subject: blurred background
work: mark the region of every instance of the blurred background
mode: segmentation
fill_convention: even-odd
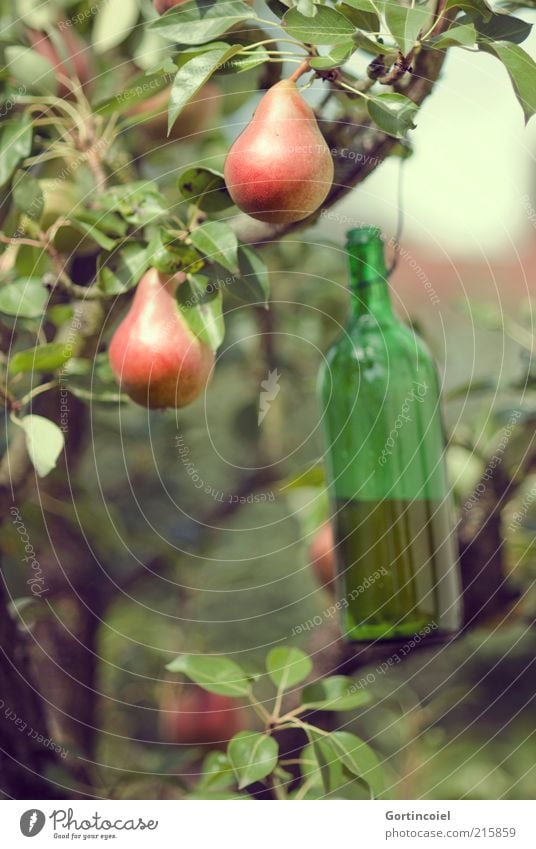
[[[151,413],[134,405],[88,401],[83,392],[109,380],[103,343],[93,375],[68,374],[71,421],[78,416],[84,440],[70,468],[54,471],[23,506],[24,522],[46,580],[48,605],[29,599],[16,528],[5,525],[6,579],[23,627],[31,634],[37,678],[49,681],[52,736],[80,766],[80,779],[114,798],[182,798],[204,752],[255,721],[237,702],[215,701],[163,669],[178,652],[225,652],[254,670],[274,644],[295,644],[313,653],[328,651],[337,638],[336,623],[324,614],[332,602],[333,553],[327,523],[329,512],[321,472],[323,453],[315,380],[323,355],[344,324],[347,306],[344,232],[364,222],[382,226],[388,246],[397,229],[403,203],[403,229],[391,286],[398,313],[421,332],[436,357],[442,379],[450,480],[460,514],[498,446],[514,410],[523,413],[501,456],[501,472],[517,483],[500,516],[501,540],[513,602],[498,615],[480,622],[452,645],[433,652],[417,651],[385,675],[369,669],[374,703],[358,716],[341,716],[340,725],[365,737],[386,762],[388,798],[530,798],[536,785],[536,747],[534,719],[536,468],[530,454],[536,417],[536,373],[533,366],[536,257],[535,124],[526,128],[502,66],[490,56],[452,49],[438,89],[422,109],[413,137],[414,153],[403,163],[394,156],[312,227],[263,250],[271,274],[271,311],[231,300],[226,303],[226,331],[214,377],[204,397],[180,412]],[[207,101],[216,101],[207,126],[168,141],[163,131],[132,125],[121,138],[140,176],[155,180],[173,203],[177,173],[193,164],[220,165],[230,141],[250,118],[254,100],[242,103],[235,77],[221,75]],[[148,64],[137,37],[99,52],[95,84],[114,89],[127,63]],[[275,369],[279,390],[259,425],[261,385]],[[96,22],[89,16],[78,26],[80,39],[88,39]],[[118,320],[113,314],[102,331],[104,343]],[[312,104],[321,97],[321,83],[309,91]],[[107,61],[118,71],[111,81],[103,72]],[[320,619],[321,625],[299,631],[298,625]],[[524,46],[536,56],[536,36]]]

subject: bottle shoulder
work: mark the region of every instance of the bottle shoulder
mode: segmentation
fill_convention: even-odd
[[[364,380],[369,386],[376,385],[381,392],[385,386],[402,386],[413,380],[418,380],[437,391],[439,382],[435,363],[426,344],[412,329],[395,319],[391,322],[381,325],[360,320],[351,322],[327,352],[323,372],[323,381],[331,382],[337,376],[344,382],[348,380],[352,381],[357,377]]]
[[[332,344],[328,350],[327,355],[329,359],[342,355],[355,354],[359,355],[363,348],[367,347],[379,356],[383,353],[387,355],[395,351],[422,358],[433,363],[433,358],[425,341],[410,328],[395,317],[391,321],[379,322],[371,316],[362,316],[349,322],[342,333]]]

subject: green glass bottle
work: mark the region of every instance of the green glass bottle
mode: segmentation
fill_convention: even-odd
[[[447,635],[460,629],[462,613],[456,539],[445,471],[444,444],[436,369],[427,347],[392,311],[381,233],[377,228],[362,228],[349,231],[347,245],[350,267],[351,315],[346,329],[328,353],[321,373],[320,390],[327,447],[326,456],[335,533],[339,599],[341,603],[343,636],[350,641],[399,639],[419,634]]]

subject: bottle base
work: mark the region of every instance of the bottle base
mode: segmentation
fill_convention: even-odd
[[[405,631],[395,628],[388,631],[379,627],[372,629],[368,627],[366,629],[358,628],[347,631],[343,630],[341,635],[344,643],[348,645],[375,646],[379,647],[385,644],[415,647],[440,643],[448,643],[457,639],[462,633],[462,627],[451,630],[441,630],[432,628],[428,625],[418,630],[413,629]]]

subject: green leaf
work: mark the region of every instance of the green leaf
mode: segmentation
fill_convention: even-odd
[[[366,784],[358,779],[347,768],[338,756],[331,743],[329,737],[318,735],[313,742],[304,748],[301,755],[301,769],[303,778],[310,786],[310,790],[304,798],[311,799],[327,798],[331,799],[359,799],[364,800],[364,788]]]
[[[266,667],[269,675],[274,685],[283,691],[293,687],[298,684],[303,682],[311,672],[313,667],[310,657],[304,652],[297,648],[281,646],[273,648],[268,654],[266,660]]]
[[[344,42],[332,48],[328,54],[311,59],[309,65],[316,70],[325,70],[341,66],[349,57],[355,49],[354,41]]]
[[[131,79],[122,91],[97,103],[94,109],[96,114],[106,116],[116,113],[124,113],[134,106],[147,100],[161,91],[169,84],[169,76],[161,72],[150,74],[142,73]]]
[[[375,7],[371,0],[345,0],[338,8],[357,28],[368,31],[375,32],[380,31],[380,21]]]
[[[342,711],[352,710],[370,702],[371,698],[370,694],[363,690],[354,690],[355,684],[353,680],[345,676],[331,676],[307,686],[302,692],[302,703],[309,707],[321,710]]]
[[[492,41],[506,41],[521,44],[530,34],[533,25],[511,15],[503,13],[493,13],[491,17],[487,20],[477,16],[473,17],[475,27],[482,39],[486,39]],[[465,16],[459,19],[461,24],[469,20],[469,16]]]
[[[197,45],[209,42],[226,32],[239,22],[250,19],[257,19],[253,10],[244,2],[229,2],[221,3],[217,2],[209,5],[205,3],[190,4],[185,8],[174,8],[152,23],[150,28],[154,30],[170,41],[188,45]]]
[[[430,13],[428,9],[415,6],[406,6],[392,0],[384,5],[385,11],[386,22],[389,29],[400,49],[405,56],[414,45],[421,30],[425,28],[430,19]]]
[[[74,385],[70,385],[70,392],[83,401],[92,402],[90,403],[98,402],[104,404],[111,404],[116,405],[119,403],[129,403],[129,399],[128,396],[117,391],[110,391],[96,392],[94,389],[90,390],[85,390],[84,388]]]
[[[37,415],[27,415],[19,421],[25,432],[27,451],[38,476],[44,477],[56,466],[57,460],[63,448],[64,442],[63,433],[57,425],[48,419]]]
[[[41,280],[34,278],[24,278],[8,284],[0,289],[0,312],[20,318],[35,318],[42,316],[48,297],[48,292],[43,286]]]
[[[228,744],[227,754],[238,783],[238,789],[242,789],[251,784],[264,778],[272,772],[277,764],[278,754],[278,744],[273,738],[262,733],[246,731],[242,731],[235,735]]]
[[[200,208],[209,212],[218,212],[234,204],[227,190],[223,175],[211,169],[202,167],[189,168],[181,174],[178,180],[178,187],[183,197],[193,202]]]
[[[221,656],[189,655],[180,655],[165,667],[170,672],[180,672],[206,690],[214,693],[238,698],[248,694],[250,689],[250,685],[245,673],[238,664],[228,658]]]
[[[222,343],[225,333],[225,327],[222,309],[223,301],[222,291],[216,291],[211,294],[206,294],[207,287],[210,282],[208,277],[201,275],[191,275],[188,280],[179,287],[179,306],[184,315],[189,326],[193,333],[208,344],[215,351]]]
[[[375,752],[368,744],[352,733],[341,731],[337,731],[330,734],[328,738],[335,752],[341,760],[343,764],[350,772],[366,782],[370,787],[373,797],[377,798],[385,787],[383,771],[379,760]]]
[[[78,217],[74,216],[69,220],[72,227],[82,233],[89,235],[99,246],[105,250],[110,251],[117,245],[117,240],[109,237],[94,225],[78,219]]]
[[[137,285],[143,274],[150,266],[153,256],[151,247],[141,243],[127,243],[120,251],[115,253],[105,262],[109,264],[102,264],[103,258],[99,256],[98,279],[98,288],[110,295],[117,294],[122,294]]]
[[[40,277],[50,271],[50,264],[45,250],[41,248],[21,244],[17,251],[15,263],[15,272],[22,277]],[[25,221],[22,225],[25,226]]]
[[[220,69],[227,73],[242,73],[251,70],[260,65],[270,61],[269,53],[263,45],[260,45],[246,53],[240,53],[226,61],[224,69]]]
[[[124,186],[114,186],[99,197],[99,208],[119,214],[130,224],[140,227],[156,222],[167,214],[168,205],[166,200],[155,187],[151,181],[142,180],[129,183]]]
[[[227,290],[235,298],[245,303],[267,305],[269,293],[269,274],[266,266],[257,252],[248,246],[240,245],[238,251],[239,275],[234,277]]]
[[[57,17],[59,9],[55,0],[50,0],[46,3],[36,4],[34,0],[17,0],[17,14],[26,25],[35,29],[44,29],[53,24]]]
[[[12,175],[19,162],[30,154],[32,143],[33,128],[31,120],[26,114],[17,119],[6,123],[0,137],[0,187],[6,184]]]
[[[203,761],[201,769],[202,773],[197,785],[196,792],[203,790],[223,790],[228,788],[234,784],[234,775],[232,767],[226,754],[214,751],[208,754]]]
[[[29,217],[35,220],[41,217],[44,207],[44,198],[42,190],[38,180],[32,175],[26,172],[18,171],[14,178],[12,190],[13,201],[18,209]]]
[[[174,233],[161,228],[153,237],[147,251],[151,259],[151,265],[163,274],[174,274],[180,271],[190,274],[198,273],[204,265],[204,259],[194,246],[188,245],[181,239],[177,238]]]
[[[135,26],[139,16],[139,9],[138,0],[106,0],[99,4],[93,27],[91,42],[96,53],[101,54],[123,42],[128,37]]]
[[[12,374],[24,372],[46,372],[53,371],[59,368],[71,358],[75,353],[74,346],[59,342],[52,342],[36,347],[16,352],[11,358],[9,364],[9,369]]]
[[[327,794],[338,791],[353,778],[366,782],[369,786],[372,798],[376,798],[384,790],[384,781],[383,772],[378,757],[368,744],[352,733],[346,732],[334,732],[328,735],[322,735],[311,728],[307,728],[307,734],[311,742],[302,752],[302,774],[309,779],[314,779],[317,772]]]
[[[476,43],[477,35],[476,29],[474,23],[465,23],[452,27],[444,33],[430,40],[427,44],[437,49],[442,49],[454,46],[470,46]]]
[[[536,113],[536,62],[518,45],[505,42],[495,42],[493,43],[480,43],[480,50],[487,52],[497,57],[504,65],[509,75],[518,100],[523,110],[526,123]]]
[[[35,93],[53,95],[57,94],[58,84],[55,69],[50,61],[31,48],[18,45],[11,45],[5,48],[6,65],[10,74],[17,82],[21,84],[28,93]]]
[[[195,94],[220,66],[228,59],[242,50],[242,45],[224,45],[215,49],[208,50],[195,56],[180,67],[172,85],[168,110],[168,134],[182,110]]]
[[[315,44],[335,44],[348,41],[354,34],[356,30],[354,24],[336,9],[326,6],[319,6],[314,19],[302,14],[295,8],[291,9],[283,16],[282,26],[292,38],[304,43]]]
[[[397,51],[394,47],[390,47],[379,41],[376,41],[367,37],[363,32],[358,32],[355,37],[354,40],[356,47],[371,55],[383,56],[387,59],[395,59],[397,55]]]
[[[489,21],[493,15],[493,11],[490,5],[484,0],[447,0],[445,7],[445,12],[452,8],[460,9],[468,13],[471,17],[476,16],[483,18],[485,21]]]
[[[309,17],[314,17],[317,13],[317,7],[315,4],[314,0],[296,0],[296,7],[300,12],[302,14]]]
[[[233,273],[238,270],[238,243],[236,235],[228,225],[219,221],[208,221],[191,232],[191,242],[198,250],[212,262],[216,262]]]
[[[56,304],[47,308],[47,319],[51,321],[56,327],[59,327],[71,320],[74,314],[74,310],[71,304]]]
[[[394,93],[389,93],[369,97],[367,103],[368,113],[377,126],[386,133],[397,138],[404,138],[409,129],[416,128],[413,120],[418,110],[418,105],[403,95]]]

